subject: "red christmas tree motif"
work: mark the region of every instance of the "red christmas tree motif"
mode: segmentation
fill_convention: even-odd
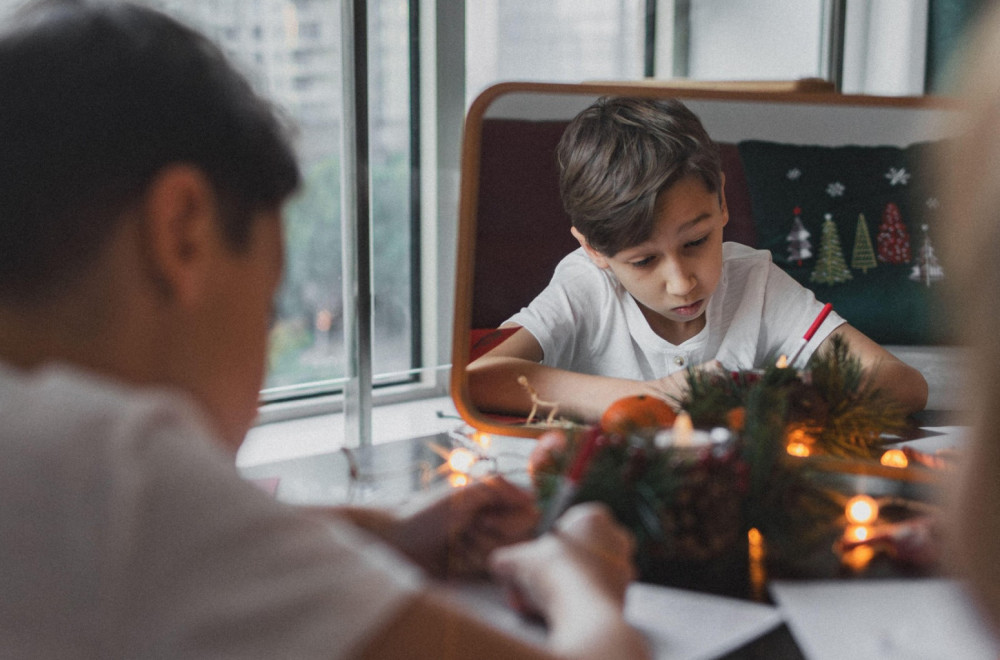
[[[909,263],[911,259],[911,250],[909,233],[902,221],[899,208],[895,203],[889,202],[882,213],[882,220],[878,230],[877,239],[877,246],[878,260],[884,263],[893,264]]]

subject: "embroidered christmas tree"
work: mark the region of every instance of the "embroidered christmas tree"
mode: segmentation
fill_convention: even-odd
[[[891,264],[902,264],[911,262],[911,250],[909,233],[902,221],[899,208],[895,203],[889,202],[882,213],[882,221],[879,227],[876,241],[877,245],[877,257],[880,262]]]
[[[803,261],[812,257],[812,246],[809,240],[811,234],[805,228],[800,218],[801,212],[800,207],[796,207],[792,210],[795,216],[792,229],[785,239],[789,242],[788,249],[789,261],[801,266]]]
[[[940,265],[936,257],[928,232],[928,225],[922,225],[923,239],[923,245],[919,248],[915,266],[913,266],[909,279],[913,281],[923,282],[929,287],[932,281],[940,280],[944,278],[943,270]]]
[[[819,251],[816,266],[810,275],[810,281],[831,285],[844,282],[853,278],[846,264],[836,226],[830,214],[826,214],[822,227]]]
[[[852,255],[851,268],[862,270],[862,273],[867,273],[868,269],[876,267],[877,263],[866,220],[864,214],[859,214]]]

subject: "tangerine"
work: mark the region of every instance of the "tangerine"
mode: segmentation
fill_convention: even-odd
[[[678,415],[665,400],[649,395],[641,394],[625,397],[614,401],[604,412],[600,421],[600,426],[604,433],[626,435],[641,429],[654,428],[660,428],[672,426]]]

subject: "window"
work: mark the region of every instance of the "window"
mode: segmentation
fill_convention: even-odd
[[[340,0],[262,0],[252,3],[241,0],[142,0],[145,4],[172,14],[208,35],[245,71],[259,92],[273,101],[291,119],[297,133],[296,145],[304,177],[304,187],[285,209],[287,263],[284,281],[277,299],[277,317],[272,330],[268,376],[262,396],[268,402],[340,391],[345,370],[344,325],[352,320],[343,318],[340,163],[342,100]],[[412,138],[413,93],[410,74],[410,2],[406,0],[378,0],[368,4],[370,167],[372,189],[379,192],[371,197],[373,296],[373,369],[380,384],[409,380],[419,361],[419,278],[418,230],[414,199],[415,144]]]
[[[602,0],[477,0],[467,2],[467,104],[488,85],[503,80],[536,80],[575,82],[589,80],[634,80],[646,76],[659,79],[686,78],[701,80],[788,80],[806,77],[822,77],[837,81],[846,93],[898,95],[923,93],[929,8],[935,0],[753,0],[620,0],[613,2]]]
[[[784,0],[756,0],[752,3],[723,0],[699,0],[689,3],[686,25],[682,22],[676,26],[687,31],[686,67],[677,61],[679,72],[692,79],[709,80],[784,80],[823,76],[825,64],[822,60],[824,17],[824,0],[799,0],[791,3]]]
[[[504,80],[581,82],[590,79],[636,79],[643,75],[645,0],[554,0],[543,2],[532,0],[475,0],[466,3],[467,95],[469,101],[490,84]]]

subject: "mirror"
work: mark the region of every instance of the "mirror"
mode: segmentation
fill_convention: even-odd
[[[560,201],[554,149],[566,125],[574,116],[601,96],[675,97],[681,100],[701,119],[709,134],[721,146],[730,220],[723,239],[758,246],[749,196],[737,188],[746,184],[735,145],[749,139],[801,145],[892,145],[901,147],[946,136],[946,124],[940,118],[951,109],[947,101],[925,98],[839,96],[823,81],[809,80],[790,83],[696,83],[653,85],[645,83],[567,84],[503,83],[487,89],[470,107],[464,130],[461,179],[451,391],[457,409],[469,424],[483,431],[508,435],[538,435],[539,428],[477,408],[470,399],[466,369],[471,357],[482,353],[503,336],[495,331],[501,323],[533,299],[546,286],[558,261],[578,246]]]

